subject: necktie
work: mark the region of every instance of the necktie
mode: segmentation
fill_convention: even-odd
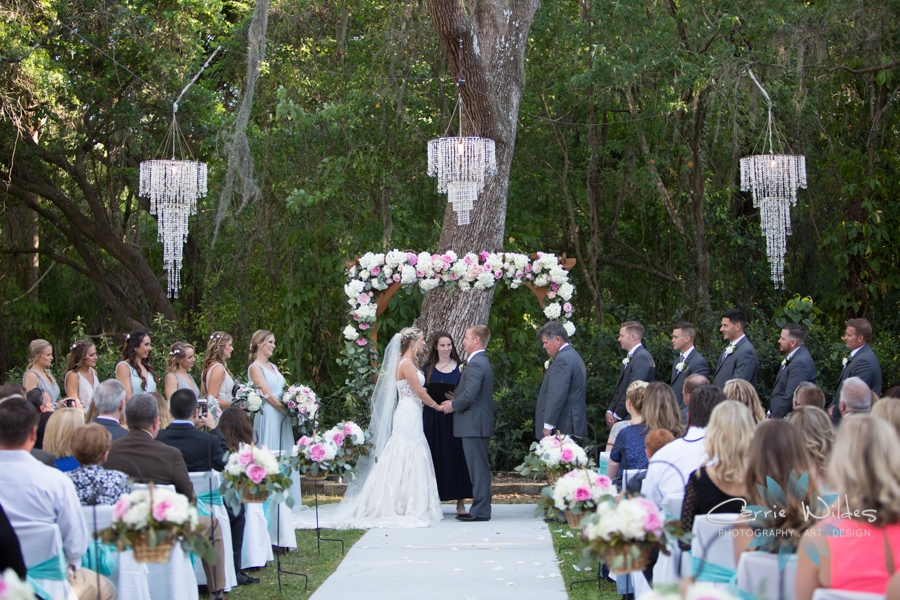
[[[685,361],[685,356],[684,354],[680,354],[678,363],[681,363]]]

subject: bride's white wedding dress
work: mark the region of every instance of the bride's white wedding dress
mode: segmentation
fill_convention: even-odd
[[[391,434],[359,488],[348,492],[340,504],[320,507],[319,525],[328,528],[425,527],[443,518],[431,453],[424,434],[422,417],[423,405],[407,380],[396,382],[397,404],[393,414]],[[298,528],[315,527],[312,516],[306,513],[297,523]],[[425,379],[422,372],[418,372],[419,384],[424,385]]]

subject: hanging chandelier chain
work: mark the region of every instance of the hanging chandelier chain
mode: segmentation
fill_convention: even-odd
[[[463,137],[463,100],[461,94],[461,87],[465,82],[463,71],[463,38],[461,35],[458,39],[459,44],[458,59],[458,67],[456,87],[457,95],[457,104],[459,107],[459,117],[460,121],[459,126],[459,138]]]
[[[762,93],[767,103],[768,109],[767,132],[767,136],[769,144],[769,153],[774,155],[773,134],[773,103],[768,93],[759,82],[749,67],[748,66],[747,72],[753,81]]]

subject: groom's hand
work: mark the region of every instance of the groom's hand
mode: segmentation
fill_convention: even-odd
[[[453,413],[453,409],[452,402],[447,401],[449,402],[446,402],[442,403],[441,408],[442,410],[445,414],[449,414]]]

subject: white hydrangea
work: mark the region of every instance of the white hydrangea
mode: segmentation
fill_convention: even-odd
[[[345,284],[344,289],[345,293],[347,297],[355,299],[364,291],[365,287],[365,283],[360,280],[354,279]]]
[[[407,256],[406,252],[395,249],[389,252],[388,252],[385,260],[385,264],[390,268],[395,269],[401,265],[405,264],[407,260]]]
[[[377,310],[377,305],[373,302],[368,303],[370,304],[363,305],[356,309],[353,314],[361,321],[365,321],[371,318],[375,318]]]
[[[493,287],[495,282],[495,278],[493,274],[489,271],[488,271],[481,274],[476,277],[475,282],[473,286],[475,290],[484,290]]]
[[[494,253],[490,253],[487,258],[485,262],[491,269],[493,271],[502,270],[504,261],[502,254]]]
[[[467,273],[469,266],[463,260],[459,260],[454,262],[450,269],[450,273],[457,275],[461,278]]]
[[[357,329],[351,325],[347,325],[343,331],[343,336],[349,341],[355,341],[359,336]]]
[[[426,292],[438,287],[441,279],[432,278],[427,279],[419,279],[419,288]]]
[[[548,319],[556,319],[560,317],[561,313],[561,308],[560,303],[554,302],[549,304],[545,307],[543,312]]]
[[[549,285],[550,281],[546,274],[540,274],[535,277],[534,282],[535,287],[544,287]]]
[[[349,436],[353,444],[363,444],[365,441],[365,433],[357,424],[351,421],[349,421],[344,423],[345,434]]]
[[[425,276],[430,277],[433,272],[433,266],[431,254],[427,252],[422,252],[418,254],[417,259],[416,269],[424,274]]]
[[[570,283],[566,282],[566,283],[561,284],[558,290],[558,295],[565,301],[570,301],[574,291],[574,287]]]
[[[386,290],[390,285],[383,280],[378,278],[373,278],[370,282],[373,288],[379,291]]]
[[[549,277],[553,282],[558,283],[562,283],[568,281],[568,274],[566,270],[557,265],[553,267],[549,270]]]
[[[572,336],[576,332],[576,328],[572,322],[570,321],[569,321],[564,324],[564,327],[566,331],[568,336]]]
[[[262,399],[255,391],[249,393],[247,397],[247,407],[249,411],[253,412],[257,411],[261,408],[262,404]]]
[[[417,281],[417,277],[416,268],[410,265],[403,265],[400,271],[401,275],[401,285],[407,285],[415,283]]]
[[[272,452],[258,447],[253,447],[253,457],[256,463],[266,469],[267,475],[273,475],[280,472],[280,466],[277,458]]]
[[[358,261],[361,268],[371,271],[375,267],[380,266],[384,264],[384,254],[376,254],[369,252],[362,257]]]

